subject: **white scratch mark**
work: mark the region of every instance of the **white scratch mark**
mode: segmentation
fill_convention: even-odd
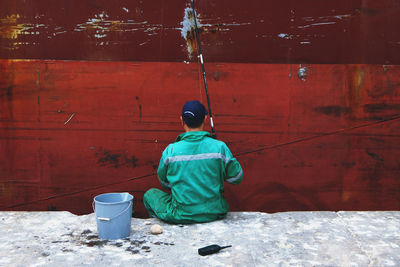
[[[314,17],[303,17],[302,19],[305,21],[310,22],[314,21]]]
[[[313,27],[311,26],[316,26],[327,25],[336,24],[336,22],[323,22],[321,23],[315,23],[308,25],[300,26],[296,27],[300,29],[306,28]]]
[[[146,40],[146,41],[138,45],[141,46],[147,44],[150,40]]]
[[[59,35],[60,34],[67,33],[67,31],[62,31],[60,32],[55,32],[54,35]]]
[[[65,125],[74,117],[75,113],[72,113],[72,114],[69,118],[64,124]]]
[[[251,22],[239,23],[233,22],[235,23],[222,23],[222,26],[238,26],[251,25]]]
[[[352,16],[350,14],[347,14],[343,15],[337,15],[333,17],[337,18],[341,20],[345,18],[349,18]]]

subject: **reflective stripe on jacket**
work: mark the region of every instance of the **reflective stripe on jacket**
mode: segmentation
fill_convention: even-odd
[[[225,214],[228,210],[228,205],[222,194],[224,187],[224,181],[234,184],[240,183],[243,177],[243,172],[239,163],[233,156],[229,149],[224,142],[213,139],[209,133],[204,131],[185,132],[178,136],[175,142],[169,145],[164,151],[159,164],[158,175],[161,185],[166,188],[171,189],[172,199],[172,205],[177,208],[179,214],[186,216],[202,214]]]

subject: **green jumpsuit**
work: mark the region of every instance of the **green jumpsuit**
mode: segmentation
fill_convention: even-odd
[[[207,222],[225,217],[228,210],[228,205],[223,195],[224,185],[224,181],[234,184],[240,183],[243,177],[243,172],[239,163],[233,156],[229,149],[224,142],[213,139],[209,133],[204,131],[193,131],[184,133],[178,136],[175,142],[167,146],[162,155],[157,173],[160,182],[163,187],[171,190],[171,194],[166,193],[158,189],[153,188],[147,191],[144,196],[144,204],[150,216],[155,216],[162,220],[172,223],[186,223]]]

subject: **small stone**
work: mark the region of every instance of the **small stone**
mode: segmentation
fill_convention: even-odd
[[[146,225],[150,225],[152,223],[150,221],[146,221],[145,224]]]
[[[152,226],[150,230],[151,233],[154,234],[161,234],[163,231],[162,227],[160,225],[156,224]]]

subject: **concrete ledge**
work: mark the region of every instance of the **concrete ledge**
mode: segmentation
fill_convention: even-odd
[[[400,211],[391,212],[288,212],[271,214],[254,212],[239,212],[229,213],[226,219],[210,223],[189,225],[174,225],[166,224],[156,219],[132,219],[132,232],[130,238],[113,241],[106,241],[98,238],[94,214],[79,216],[66,212],[0,212],[0,266],[113,266],[128,265],[143,266],[155,265],[162,266],[400,266]],[[215,254],[203,257],[197,254],[197,249],[210,244],[229,245],[233,246]],[[164,232],[159,235],[150,235],[150,226],[157,223],[163,227]]]

